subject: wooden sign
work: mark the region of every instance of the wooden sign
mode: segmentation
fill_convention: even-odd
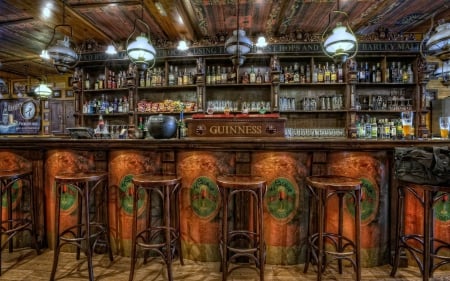
[[[205,115],[204,119],[197,116],[193,118],[186,120],[188,131],[188,137],[284,137],[286,118],[275,117],[255,114],[256,115],[230,116],[220,116],[216,117]]]

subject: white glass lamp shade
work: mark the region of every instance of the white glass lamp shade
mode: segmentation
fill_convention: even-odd
[[[337,23],[336,27],[333,30],[331,35],[325,40],[324,45],[324,49],[329,53],[334,54],[345,53],[351,50],[355,47],[357,41],[355,35],[347,31],[347,28],[340,23]]]
[[[189,49],[188,48],[186,41],[182,40],[180,41],[179,42],[179,43],[177,47],[177,49],[181,51],[185,51]]]
[[[70,47],[70,43],[69,39],[66,35],[63,40],[58,40],[56,44],[47,50],[48,55],[53,61],[54,66],[61,72],[65,72],[76,65],[78,60],[78,54]]]
[[[52,92],[52,91],[46,84],[42,83],[34,90],[35,94],[41,97],[47,97],[51,96]]]
[[[129,57],[133,62],[138,63],[142,63],[147,64],[147,63],[155,58],[156,52],[154,48],[149,42],[149,41],[146,36],[142,34],[142,35],[136,37],[136,40],[130,43],[127,47],[127,52]]]
[[[261,37],[258,37],[256,45],[257,47],[262,48],[267,46],[267,42],[264,36],[259,36]]]
[[[442,60],[446,60],[450,58],[450,23],[442,23],[436,27],[436,32],[430,36],[425,45],[425,46],[431,55],[435,55]]]
[[[49,57],[48,52],[47,50],[42,50],[41,54],[40,55],[41,58],[44,59],[50,59],[50,55]]]
[[[106,50],[105,53],[109,55],[113,55],[117,54],[117,52],[116,48],[112,45],[108,45]]]
[[[243,30],[234,30],[232,36],[227,39],[225,43],[225,47],[226,51],[230,54],[245,54],[249,53],[251,49],[253,44],[251,40],[247,37],[245,31]]]

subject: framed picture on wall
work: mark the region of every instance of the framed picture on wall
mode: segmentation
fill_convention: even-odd
[[[53,93],[53,98],[60,98],[61,96],[61,90],[54,90]]]
[[[43,115],[43,121],[49,121],[49,112],[44,112]]]
[[[45,100],[43,105],[44,109],[48,109],[49,108],[49,104],[48,100]]]
[[[74,95],[74,94],[73,90],[66,90],[65,95],[67,97],[73,97]]]

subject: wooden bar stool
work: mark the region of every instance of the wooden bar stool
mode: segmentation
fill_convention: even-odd
[[[360,251],[360,226],[361,222],[360,213],[361,186],[362,182],[358,179],[341,176],[328,175],[330,176],[311,176],[306,178],[306,183],[310,193],[310,210],[308,232],[308,244],[307,259],[305,265],[304,272],[306,273],[308,269],[309,263],[315,261],[317,265],[317,281],[322,280],[323,272],[328,264],[333,260],[337,260],[339,273],[342,274],[342,260],[350,261],[355,271],[357,281],[361,280]],[[354,219],[355,227],[354,238],[353,240],[343,235],[343,226],[344,196],[347,194],[352,197],[355,207],[355,214]],[[325,225],[327,224],[326,213],[329,198],[335,195],[338,196],[339,207],[338,220],[338,228],[337,233],[326,232]],[[327,262],[328,257],[333,258]],[[328,242],[329,247],[324,246]]]
[[[0,186],[1,190],[0,195],[0,218],[1,222],[0,229],[0,241],[1,246],[0,251],[0,277],[1,275],[1,254],[3,249],[8,245],[10,254],[13,250],[13,237],[18,233],[26,231],[30,233],[32,246],[34,246],[38,255],[41,254],[37,240],[36,199],[33,183],[32,171],[27,169],[21,170],[0,170]],[[3,207],[6,207],[7,211],[7,216],[6,220],[3,220]],[[6,206],[3,206],[3,196],[6,195]]]
[[[422,184],[417,184],[398,180],[397,223],[394,247],[395,251],[391,276],[394,277],[399,266],[400,250],[405,249],[409,251],[417,263],[424,281],[428,281],[433,275],[433,272],[442,265],[450,263],[450,255],[446,255],[441,252],[450,251],[450,241],[443,241],[434,237],[434,229],[435,223],[434,208],[438,203],[447,201],[450,194],[450,186],[438,186]],[[414,233],[412,234],[405,234],[405,220],[404,205],[406,191],[408,192],[422,205],[422,210],[415,210],[418,212],[423,211],[423,234]],[[435,262],[436,259],[440,262]]]
[[[221,194],[222,204],[222,230],[220,242],[222,260],[221,264],[222,276],[222,280],[226,281],[229,271],[228,266],[230,262],[237,262],[237,259],[243,257],[253,261],[259,270],[260,276],[260,280],[264,281],[265,249],[263,219],[263,199],[266,189],[266,182],[262,177],[247,175],[225,175],[217,177],[217,183]],[[234,212],[242,220],[236,222],[234,226],[230,227],[228,223],[229,217],[229,204],[236,201],[236,196],[246,196],[241,202],[239,206],[235,205]],[[249,218],[246,222],[244,218]]]
[[[160,175],[143,174],[133,176],[134,191],[133,196],[133,212],[132,235],[131,266],[129,280],[133,281],[137,255],[137,246],[145,251],[155,253],[162,257],[167,267],[168,280],[173,281],[172,264],[176,251],[178,254],[182,265],[184,264],[182,256],[180,234],[179,205],[179,197],[178,193],[181,185],[181,178],[173,175]],[[153,224],[152,219],[152,212],[154,209],[152,206],[152,195],[157,195],[161,201],[162,206],[161,211],[162,219],[162,224]],[[146,210],[146,222],[145,229],[137,231],[138,217],[138,203],[139,199],[147,201]],[[144,253],[144,264],[147,257]]]
[[[64,245],[73,245],[77,247],[76,259],[80,259],[80,252],[82,249],[87,257],[89,280],[94,281],[94,276],[92,258],[95,247],[104,245],[108,251],[109,259],[113,262],[113,258],[110,240],[109,213],[109,205],[108,174],[105,172],[80,172],[76,173],[63,173],[55,176],[56,190],[55,213],[55,245],[53,265],[50,280],[54,280],[58,263],[59,254],[61,249]],[[61,197],[67,192],[76,192],[77,196],[77,223],[60,231],[60,221]]]

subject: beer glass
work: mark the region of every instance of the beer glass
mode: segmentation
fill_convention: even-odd
[[[450,117],[441,117],[439,118],[440,132],[441,138],[446,139],[448,139],[449,131]]]
[[[411,111],[404,111],[406,112],[401,112],[401,118],[403,130],[403,136],[404,138],[408,138],[413,135],[414,135],[414,133],[412,129],[413,121],[413,117],[414,113]]]

